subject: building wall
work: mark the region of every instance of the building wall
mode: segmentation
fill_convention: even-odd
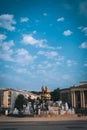
[[[72,107],[77,108],[87,108],[87,82],[81,82],[79,86],[75,86],[71,87],[68,89],[63,89],[60,91],[61,99],[64,103],[65,102],[70,103]]]
[[[3,100],[3,108],[8,108],[8,91],[4,91]]]
[[[33,94],[29,92],[20,90],[8,89],[3,89],[5,90],[0,90],[0,108],[4,108],[7,109],[7,107],[10,111],[11,113],[14,109],[15,101],[18,95],[21,94],[25,96],[25,98],[27,98],[31,96],[31,99],[37,99],[37,97],[41,97],[40,96]]]

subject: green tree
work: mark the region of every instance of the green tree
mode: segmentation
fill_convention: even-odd
[[[25,95],[19,94],[21,95],[18,95],[15,101],[15,108],[17,108],[19,112],[19,114],[23,114],[22,113],[24,109],[24,107],[28,106],[27,105],[27,99],[23,96]]]
[[[59,88],[55,89],[55,90],[51,92],[51,99],[54,101],[58,101],[60,98],[60,89]]]

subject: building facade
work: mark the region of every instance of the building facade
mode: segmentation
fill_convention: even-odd
[[[38,97],[38,95],[31,93],[27,91],[18,90],[10,89],[6,88],[8,89],[0,89],[0,109],[7,110],[10,112],[12,112],[14,109],[15,101],[18,95],[22,94],[22,96],[23,94],[25,98],[28,99],[28,97],[31,97],[31,99],[37,99]]]
[[[68,102],[68,105],[69,103],[71,107],[78,108],[87,108],[87,82],[80,82],[80,85],[76,86],[73,86],[67,89],[62,89],[60,92],[60,97],[63,102]]]

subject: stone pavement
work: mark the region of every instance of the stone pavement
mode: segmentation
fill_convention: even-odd
[[[4,116],[0,116],[0,122],[22,122],[35,121],[64,121],[77,120],[87,120],[87,116],[82,116],[78,117],[77,115],[72,116],[74,115],[68,115],[56,116],[52,116],[48,115],[50,116],[42,116],[28,117],[30,116],[24,117],[12,117]]]

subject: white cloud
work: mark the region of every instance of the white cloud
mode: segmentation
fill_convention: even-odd
[[[3,50],[7,51],[10,50],[11,47],[15,45],[14,44],[13,40],[8,41],[10,42],[5,42],[1,45]]]
[[[10,48],[14,46],[14,44],[13,40],[9,40],[11,41],[1,43],[0,46],[1,50],[0,48],[0,58],[2,58],[4,60],[9,61],[13,61],[12,54],[13,56],[13,50]]]
[[[85,67],[87,67],[87,64],[84,64]]]
[[[40,70],[37,70],[37,74],[41,75],[45,75],[46,73],[46,71],[42,69],[38,69]]]
[[[54,65],[51,63],[47,62],[43,62],[40,64],[38,64],[37,68],[43,70],[45,70],[50,68]]]
[[[84,27],[82,30],[82,32],[86,33],[85,34],[86,37],[87,35],[87,27]]]
[[[62,46],[57,46],[56,49],[60,50],[61,48],[62,50]]]
[[[5,68],[10,69],[20,74],[30,74],[29,70],[27,68],[23,67],[23,66],[19,68],[18,66],[12,65],[14,66],[9,65],[5,65]]]
[[[27,17],[21,17],[20,21],[23,22],[28,22],[29,20],[29,18]]]
[[[67,66],[70,67],[77,64],[77,62],[73,60],[67,60]]]
[[[64,56],[61,56],[59,55],[56,60],[57,61],[64,61]]]
[[[5,54],[0,53],[0,58],[1,58],[6,61],[11,61],[12,62],[13,60],[12,56],[11,58],[12,52],[9,51],[8,53],[3,53]]]
[[[29,54],[28,53],[28,51],[23,48],[22,49],[18,49],[16,52],[17,54],[21,56]]]
[[[53,58],[59,55],[58,54],[56,51],[50,51],[46,52],[44,51],[40,51],[39,50],[38,55],[42,55],[45,56],[50,59],[51,58]]]
[[[87,49],[87,42],[83,42],[80,46],[80,48]]]
[[[80,30],[83,29],[83,26],[79,26],[80,27],[76,28]]]
[[[35,30],[34,29],[33,34],[36,34],[38,32]]]
[[[0,34],[0,41],[1,41],[5,40],[7,36],[3,34]]]
[[[61,65],[61,62],[57,61],[56,64],[57,65],[59,65],[57,66]]]
[[[14,16],[9,14],[2,14],[4,15],[0,15],[0,27],[1,27],[10,31],[14,31],[15,29],[16,28],[12,25],[16,24],[16,21],[14,20]]]
[[[47,16],[48,14],[47,13],[43,13],[43,16]]]
[[[70,75],[66,74],[65,75],[64,74],[62,78],[65,80],[69,80],[70,79]]]
[[[44,48],[47,47],[47,43],[46,45],[47,40],[46,39],[42,39],[38,40],[33,37],[33,36],[29,34],[25,34],[24,36],[23,34],[23,37],[22,41],[24,44],[31,45],[38,47]]]
[[[72,31],[68,30],[67,30],[63,32],[63,35],[68,36],[72,35]]]
[[[9,50],[10,50],[11,47],[14,46],[14,41],[13,40],[9,40],[11,41],[1,43],[0,46],[2,49],[2,50],[6,50],[4,51]]]
[[[23,48],[22,49],[18,49],[16,52],[15,58],[15,62],[19,63],[21,65],[27,65],[33,62],[34,60],[35,58],[36,60],[36,56],[31,56],[27,50]]]
[[[79,26],[78,29],[82,31],[85,35],[86,37],[87,35],[87,27]]]
[[[24,74],[28,74],[28,70],[25,68],[14,68],[13,66],[13,70],[16,72],[22,74],[20,73]]]
[[[45,39],[37,39],[33,37],[35,36],[32,36],[38,32],[35,30],[31,33],[33,34],[24,34],[22,37],[22,41],[21,42],[26,45],[31,45],[36,47],[49,49],[52,50],[59,50],[63,48],[60,46],[55,47],[51,46],[50,46],[46,43],[49,42]]]
[[[63,22],[64,21],[64,17],[61,17],[56,20],[59,22]]]
[[[48,49],[55,50],[61,50],[62,48],[62,46],[52,47],[54,46],[48,46],[47,44],[46,48]]]
[[[13,40],[10,41],[1,43],[0,46],[0,58],[6,61],[11,61],[12,62],[19,63],[17,64],[24,66],[22,65],[27,65],[33,62],[37,57],[35,56],[30,55],[30,54],[26,49],[20,48],[22,49],[18,49],[14,51],[13,52],[12,46],[13,48],[14,44]]]

